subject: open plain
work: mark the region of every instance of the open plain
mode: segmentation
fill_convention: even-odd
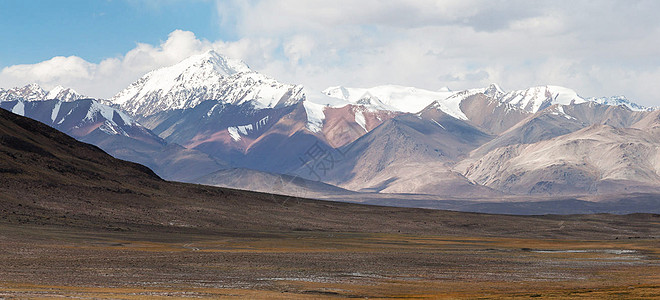
[[[182,228],[162,228],[158,230],[101,231],[65,227],[4,224],[0,226],[0,298],[45,298],[54,297],[128,299],[168,297],[185,298],[309,298],[332,297],[361,298],[572,298],[598,299],[615,298],[660,298],[660,216],[641,216],[649,226],[615,236],[597,235],[591,240],[579,240],[558,228],[573,221],[552,221],[557,228],[536,228],[546,232],[536,237],[517,238],[513,235],[495,232],[485,235],[426,233],[421,229],[413,233],[394,233],[303,230],[269,231],[235,230],[204,232]],[[603,220],[603,227],[612,224]]]

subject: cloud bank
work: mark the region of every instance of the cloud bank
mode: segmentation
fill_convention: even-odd
[[[0,73],[0,82],[4,88],[35,82],[46,88],[50,88],[58,84],[76,89],[80,93],[94,97],[108,98],[127,86],[145,73],[154,69],[174,64],[189,56],[209,48],[211,43],[197,39],[192,32],[178,30],[169,34],[168,39],[157,46],[139,43],[131,50],[121,57],[108,58],[97,64],[88,62],[81,58],[76,56],[63,57],[59,56],[52,59],[34,64],[16,65],[4,68]]]
[[[173,64],[189,56],[212,48],[228,56],[242,59],[254,69],[286,82],[304,84],[317,91],[331,85],[368,86],[383,84],[409,85],[434,90],[447,86],[453,89],[480,87],[495,81],[508,90],[548,84],[571,87],[584,97],[622,94],[643,105],[660,105],[657,97],[660,75],[660,22],[654,13],[660,10],[660,1],[475,1],[468,0],[426,1],[378,1],[263,0],[259,1],[217,1],[215,5],[219,18],[216,25],[233,35],[232,40],[210,41],[198,38],[191,32],[176,30],[158,45],[140,44],[121,57],[109,58],[97,64],[87,62],[80,57],[57,57],[35,64],[6,67],[0,73],[0,84],[5,87],[36,81],[46,86],[60,84],[73,87],[83,93],[98,97],[109,97],[151,69]]]

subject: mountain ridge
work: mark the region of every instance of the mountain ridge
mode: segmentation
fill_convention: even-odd
[[[5,90],[5,89],[0,88],[0,102],[5,101],[13,101],[17,100],[32,101],[52,100],[54,99],[69,102],[81,99],[91,98],[80,94],[71,88],[66,88],[60,85],[59,85],[48,91],[45,91],[38,83],[32,83],[21,87],[16,87]]]
[[[241,61],[230,59],[211,50],[204,53],[190,57],[172,66],[159,69],[148,73],[114,96],[109,100],[132,114],[140,114],[146,116],[159,112],[175,109],[191,108],[206,100],[221,100],[228,103],[239,105],[247,101],[261,108],[271,108],[281,105],[288,105],[301,99],[302,86],[282,84],[269,77],[250,70],[248,66]]]

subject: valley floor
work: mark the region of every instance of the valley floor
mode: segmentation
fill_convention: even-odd
[[[648,222],[649,228],[638,228],[641,233],[649,229],[652,236],[634,236],[588,240],[561,237],[543,238],[532,237],[520,238],[428,234],[369,233],[291,230],[278,232],[233,230],[214,232],[163,230],[109,231],[47,225],[13,224],[0,224],[0,298],[43,298],[58,297],[127,299],[168,297],[183,298],[310,298],[333,297],[360,298],[589,298],[660,298],[660,239],[655,236],[659,222]]]

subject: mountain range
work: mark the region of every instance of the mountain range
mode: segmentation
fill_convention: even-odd
[[[276,188],[277,193],[301,195],[337,194],[422,194],[440,197],[501,199],[518,195],[550,196],[601,195],[658,191],[660,181],[660,111],[633,103],[622,96],[594,98],[584,98],[572,89],[549,85],[507,92],[494,83],[487,87],[457,91],[444,88],[433,91],[418,88],[388,85],[369,88],[331,87],[319,93],[300,85],[281,83],[270,77],[252,70],[243,62],[209,51],[186,59],[175,65],[150,72],[110,99],[91,99],[66,88],[57,87],[47,92],[36,84],[0,91],[0,107],[46,124],[82,141],[94,144],[116,157],[146,165],[164,179],[266,191],[274,185],[267,182],[284,182]]]
[[[198,177],[197,173],[212,172],[226,166],[199,151],[188,149],[173,143],[168,143],[148,129],[138,123],[135,118],[117,108],[109,106],[107,101],[92,99],[82,96],[71,89],[64,89],[57,87],[49,92],[45,92],[38,85],[32,84],[22,88],[18,88],[0,92],[8,96],[0,102],[0,107],[20,115],[29,117],[59,130],[79,140],[96,145],[115,157],[139,163],[147,166],[165,178],[176,180],[188,181]],[[60,95],[62,90],[67,91],[65,100],[51,99],[47,96],[59,90]]]

